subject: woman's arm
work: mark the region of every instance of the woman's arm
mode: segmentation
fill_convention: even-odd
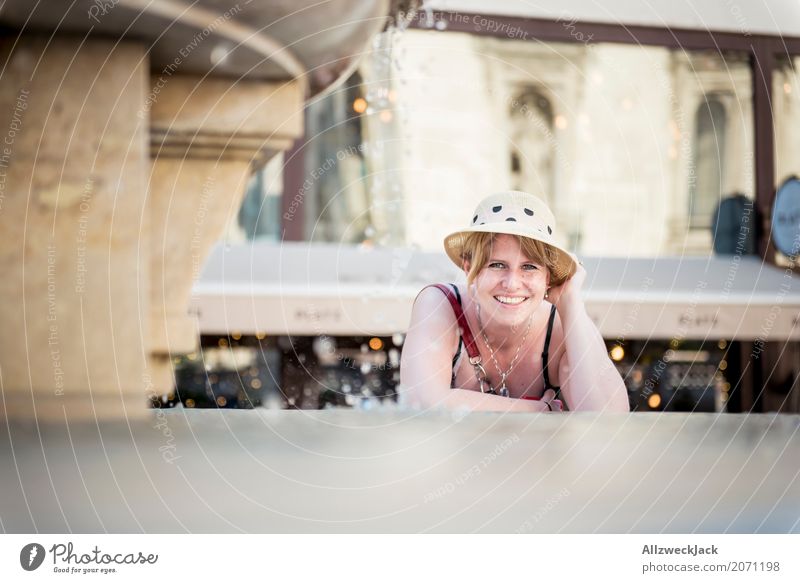
[[[629,412],[629,403],[625,384],[608,355],[601,334],[589,317],[580,294],[580,289],[586,276],[583,266],[579,264],[577,273],[569,280],[557,288],[550,289],[550,298],[556,305],[562,326],[565,348],[558,369],[562,392],[571,411]]]
[[[467,390],[451,388],[452,360],[457,344],[457,323],[449,302],[440,290],[429,286],[418,295],[413,307],[410,325],[405,339],[401,356],[401,381],[399,389],[400,395],[410,405],[423,408],[469,409],[483,411],[541,412],[550,410],[544,402],[513,399]]]

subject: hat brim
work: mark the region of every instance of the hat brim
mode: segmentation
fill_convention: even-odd
[[[552,269],[552,283],[557,285],[569,279],[577,271],[577,264],[569,252],[555,242],[552,236],[545,232],[531,233],[530,227],[511,222],[502,223],[488,223],[484,225],[478,225],[449,234],[444,240],[444,246],[447,255],[458,267],[462,269],[462,255],[464,242],[468,234],[478,232],[515,235],[538,241],[546,245],[552,249],[556,256],[555,264]]]

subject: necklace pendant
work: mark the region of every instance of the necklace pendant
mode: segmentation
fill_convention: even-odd
[[[506,386],[506,378],[508,374],[508,370],[507,372],[501,374],[501,380],[500,387],[498,391],[498,395],[505,397],[509,397],[509,392]]]

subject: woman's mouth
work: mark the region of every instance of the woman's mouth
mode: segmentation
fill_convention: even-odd
[[[529,298],[526,296],[493,296],[496,301],[506,306],[516,306],[523,303]]]

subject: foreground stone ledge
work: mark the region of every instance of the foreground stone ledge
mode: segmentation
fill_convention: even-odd
[[[800,486],[795,479],[800,446],[800,415],[622,414],[567,413],[562,415],[421,413],[410,411],[356,411],[178,410],[150,410],[146,420],[73,424],[14,421],[0,433],[0,508],[6,532],[372,532],[638,532],[697,533],[800,532]]]

